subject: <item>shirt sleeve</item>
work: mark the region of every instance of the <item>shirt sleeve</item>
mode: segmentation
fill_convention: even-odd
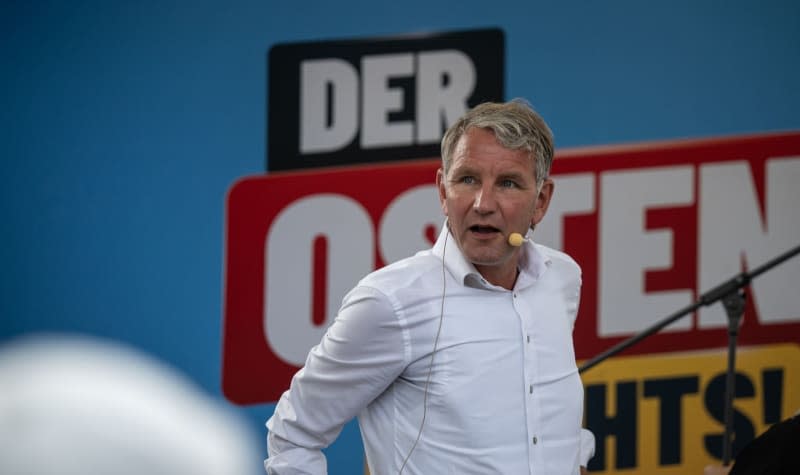
[[[583,467],[587,467],[590,459],[594,456],[595,450],[595,438],[592,432],[585,428],[581,428],[580,437],[580,446],[579,455],[580,465]]]
[[[398,309],[386,295],[375,289],[358,286],[346,296],[338,315],[319,344],[310,351],[304,366],[292,379],[290,389],[282,395],[271,418],[267,422],[268,434],[268,458],[265,462],[266,473],[275,475],[316,474],[327,474],[326,461],[321,450],[331,444],[339,434],[343,426],[386,389],[406,367],[406,343],[396,313]]]

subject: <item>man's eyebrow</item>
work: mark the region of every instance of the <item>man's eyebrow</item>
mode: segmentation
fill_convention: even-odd
[[[473,175],[477,174],[477,170],[471,166],[462,166],[460,167],[454,167],[452,170],[452,175],[454,176]]]
[[[499,180],[508,179],[513,179],[518,181],[522,181],[526,178],[525,174],[519,173],[521,172],[512,171],[510,172],[504,172],[500,174],[499,174],[498,178]]]

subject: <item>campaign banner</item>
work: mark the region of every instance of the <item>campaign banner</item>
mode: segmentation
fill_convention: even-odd
[[[597,443],[596,452],[588,467],[592,473],[617,473],[670,474],[701,473],[706,464],[720,464],[725,429],[724,406],[727,353],[725,348],[661,354],[644,354],[614,358],[583,374],[586,396],[585,424],[594,433]],[[743,446],[772,425],[796,413],[800,402],[800,346],[796,342],[744,346],[737,351],[734,400],[732,454],[737,453]]]
[[[696,301],[703,293],[743,271],[755,268],[800,243],[800,132],[577,149],[557,152],[553,168],[555,194],[546,216],[533,235],[535,241],[568,252],[583,268],[582,296],[574,334],[576,356],[584,361]],[[253,176],[239,180],[230,188],[226,206],[223,390],[227,398],[241,405],[276,401],[334,318],[344,294],[368,272],[431,246],[444,221],[434,181],[438,159]],[[705,307],[585,373],[587,425],[597,433],[598,451],[589,468],[604,473],[624,473],[647,466],[647,473],[693,473],[721,457],[721,377],[727,340],[727,322],[721,303]],[[760,274],[747,288],[746,308],[739,336],[740,353],[735,403],[738,445],[800,408],[800,291],[800,256]]]
[[[470,108],[484,101],[501,101],[504,96],[505,49],[503,31],[495,28],[387,37],[277,44],[270,49],[268,56],[268,95],[267,166],[268,171],[288,170],[350,164],[436,157],[439,153],[439,142],[444,131]]]

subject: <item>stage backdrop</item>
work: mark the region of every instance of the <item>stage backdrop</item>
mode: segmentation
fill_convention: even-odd
[[[468,101],[526,97],[554,129],[558,151],[567,147],[800,130],[800,1],[547,2],[522,0],[506,2],[408,0],[401,2],[364,2],[360,0],[136,2],[38,0],[0,3],[0,104],[0,263],[0,344],[34,332],[76,333],[125,342],[172,366],[247,421],[266,458],[264,421],[273,413],[273,403],[237,405],[224,398],[221,386],[223,307],[229,317],[235,307],[224,303],[223,282],[233,292],[236,277],[226,276],[226,247],[237,243],[226,238],[226,193],[242,177],[315,164],[310,154],[364,163],[364,151],[404,149],[395,159],[436,158],[433,118],[441,113],[447,122],[460,109],[470,82],[454,83],[441,74],[476,80]],[[648,438],[662,402],[675,408],[677,399],[645,397],[647,380],[665,378],[647,358],[641,362],[650,371],[640,379],[633,361],[619,359],[627,365],[609,377],[614,361],[585,373],[587,384],[606,394],[606,423],[592,422],[596,431],[613,431],[622,444],[632,436],[633,419],[616,421],[617,400],[637,409],[636,440]],[[788,369],[748,372],[755,396],[738,398],[735,405],[757,431],[792,407]],[[603,317],[603,333],[588,337],[601,317],[597,297],[589,293],[599,270],[584,256],[575,256],[585,262],[587,292],[578,327],[579,349],[587,357],[630,332],[634,317]],[[599,225],[603,171],[586,164],[596,193],[571,205],[595,209],[565,216],[561,228],[545,223],[535,236],[561,230],[566,247],[574,253],[582,227]],[[327,453],[331,475],[359,473],[364,465],[357,427],[350,423]],[[307,111],[326,114],[300,122],[300,64],[333,86],[344,109],[323,108],[305,95]],[[739,208],[718,218],[742,226],[720,243],[750,241],[748,266],[762,243],[752,230],[774,230],[766,217],[756,225],[751,210]],[[650,227],[674,214],[675,242],[691,240],[692,206],[659,217],[655,208],[648,212]],[[649,357],[658,350],[683,349],[691,334],[684,330],[631,351],[626,357]],[[243,363],[254,387],[282,377],[270,357],[263,363],[249,359]],[[278,211],[254,217],[251,224],[260,253],[252,265],[266,268],[266,233]],[[722,430],[707,413],[701,436],[688,434],[682,458]],[[247,382],[225,373],[226,392],[237,399],[269,400],[244,389]],[[371,237],[385,248],[390,239],[378,226],[384,213],[367,203]],[[324,141],[305,141],[303,159],[284,147],[300,145],[300,129],[323,131]],[[695,419],[683,407],[703,407],[695,394],[681,392],[683,434]],[[264,354],[270,354],[261,307],[252,334]],[[479,33],[480,41],[445,35],[436,44],[424,43],[432,31]],[[680,275],[697,275],[695,258],[674,257]],[[331,254],[327,271],[302,270],[305,278],[343,272]],[[709,348],[723,348],[722,329],[705,329]],[[715,393],[717,386],[698,371],[698,394]],[[744,345],[754,347],[751,312],[744,323]],[[395,252],[387,248],[372,253],[370,269]],[[614,437],[608,436],[605,465],[615,465]],[[303,308],[318,323],[329,318],[329,310]],[[566,169],[557,167],[561,184],[555,200],[566,197]],[[729,191],[730,200],[753,202],[744,188]],[[320,84],[307,75],[306,92],[320,95]],[[273,88],[279,70],[296,81]],[[412,42],[399,46],[379,40],[399,35]],[[414,183],[431,185],[432,173],[424,170]],[[666,285],[655,280],[645,290],[650,297]],[[263,299],[263,270],[252,270]],[[273,98],[288,98],[286,107],[270,110]],[[355,39],[354,50],[340,57],[342,44]],[[339,303],[332,289],[326,296],[326,309]],[[237,342],[229,320],[227,351]],[[262,460],[253,460],[253,474],[263,474]],[[288,206],[295,198],[266,197]],[[292,144],[270,134],[291,133]],[[679,372],[685,363],[663,360]],[[404,94],[402,111],[395,110],[400,91]],[[435,203],[415,211],[435,213]],[[441,226],[440,217],[431,214],[431,226]],[[768,327],[784,330],[787,324],[771,322]],[[644,468],[645,455],[637,453],[636,463]],[[369,116],[367,133],[358,129]],[[722,366],[707,364],[717,376]],[[765,198],[762,213],[774,206]],[[611,166],[616,157],[596,165]]]
[[[575,333],[576,356],[583,361],[696,301],[702,293],[742,271],[754,269],[800,243],[800,133],[776,134],[571,150],[558,153],[553,168],[556,194],[544,222],[536,229],[534,240],[570,253],[583,268],[583,291]],[[432,160],[279,173],[242,179],[232,186],[227,201],[223,392],[238,404],[273,403],[288,386],[291,377],[335,317],[343,295],[367,272],[431,246],[443,221],[433,180],[440,161]],[[597,452],[589,467],[601,473],[701,473],[703,466],[721,458],[723,392],[727,341],[726,318],[719,302],[682,319],[624,353],[585,372],[587,427],[597,435]],[[734,423],[735,451],[769,426],[800,409],[800,260],[799,256],[757,277],[749,287],[739,350]]]

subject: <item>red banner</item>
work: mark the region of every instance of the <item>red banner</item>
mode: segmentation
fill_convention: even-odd
[[[769,135],[569,150],[557,154],[553,169],[555,192],[549,213],[534,235],[535,241],[567,251],[583,268],[582,300],[575,331],[576,354],[584,360],[694,302],[699,295],[741,271],[752,269],[800,243],[800,132]],[[223,391],[230,400],[243,404],[276,401],[335,315],[343,295],[366,273],[431,245],[443,221],[434,182],[438,159],[405,163],[291,173],[279,173],[242,179],[232,186],[227,200],[224,323]],[[751,286],[739,342],[742,346],[800,341],[800,258],[795,258],[756,278]],[[726,343],[725,316],[719,303],[683,319],[625,352],[630,355],[725,347]]]

